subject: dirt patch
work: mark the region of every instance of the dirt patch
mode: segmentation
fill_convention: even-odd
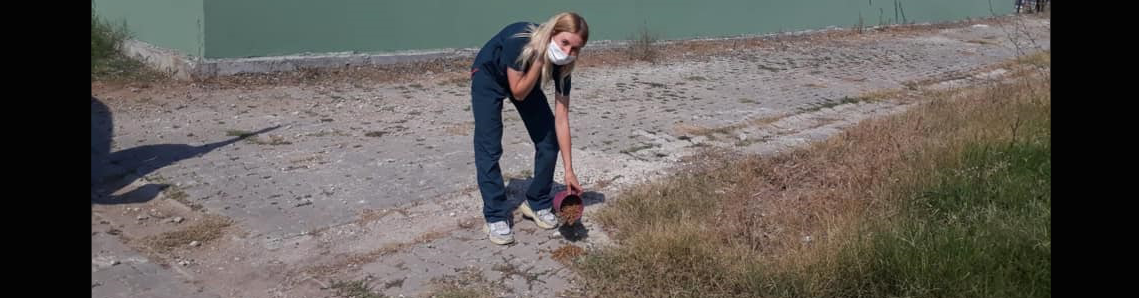
[[[451,230],[445,231],[431,231],[421,234],[410,242],[396,243],[388,243],[376,249],[363,253],[342,254],[335,258],[333,262],[309,267],[300,271],[315,276],[331,276],[339,272],[343,272],[351,268],[360,268],[360,266],[373,262],[381,257],[397,253],[403,250],[420,243],[428,243],[447,236]]]
[[[786,117],[792,115],[792,113],[781,113],[779,114],[751,119],[747,121],[728,125],[713,127],[704,127],[688,124],[678,124],[674,126],[672,133],[679,136],[683,139],[690,139],[690,136],[704,136],[712,139],[716,139],[716,135],[730,135],[735,131],[753,125],[768,125]]]
[[[342,255],[335,261],[329,264],[318,265],[309,267],[300,271],[314,276],[330,276],[336,273],[345,271],[349,268],[359,268],[361,265],[369,263],[382,256],[398,252],[408,245],[404,243],[395,243],[385,245],[379,248],[366,253]]]
[[[382,218],[388,214],[387,210],[363,209],[365,210],[360,211],[356,223],[361,226],[367,225],[369,223],[373,222]]]
[[[182,188],[175,185],[170,187],[164,191],[165,196],[170,199],[175,201],[189,208],[193,211],[200,211],[203,209],[202,205],[193,202],[189,200],[189,196]]]
[[[624,176],[622,175],[617,175],[609,179],[603,180],[601,180],[593,184],[593,188],[599,189],[603,189],[607,187],[620,178]]]
[[[277,135],[270,135],[267,140],[257,137],[247,138],[246,140],[251,143],[259,145],[270,145],[274,146],[281,145],[290,145],[294,143],[287,141],[284,137]]]
[[[504,257],[502,263],[492,266],[491,270],[501,273],[501,275],[497,281],[497,283],[502,284],[514,277],[518,277],[522,279],[526,282],[527,286],[532,288],[534,282],[544,282],[541,277],[548,274],[550,270],[539,272],[534,272],[536,266],[531,265],[523,269],[516,265],[510,262]]]
[[[440,239],[449,235],[449,231],[432,231],[422,234],[417,237],[415,241],[419,243],[428,243]]]
[[[458,136],[469,136],[474,128],[474,121],[469,121],[463,123],[451,125],[446,127],[444,131],[451,135]]]
[[[567,244],[551,252],[551,258],[560,263],[564,265],[568,266],[572,260],[576,258],[585,254],[585,250],[578,246],[570,244]]]
[[[197,224],[181,229],[143,238],[140,240],[143,245],[156,252],[163,253],[167,253],[172,251],[179,247],[187,247],[192,242],[196,241],[203,244],[221,237],[225,229],[232,224],[232,220],[220,216],[212,215],[208,215],[199,220]]]

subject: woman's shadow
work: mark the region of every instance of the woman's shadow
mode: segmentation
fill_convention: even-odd
[[[511,206],[517,207],[526,200],[525,193],[533,179],[531,178],[522,179],[516,178],[510,178],[506,184],[507,202]],[[565,224],[559,225],[558,230],[565,239],[572,242],[579,241],[588,238],[589,231],[584,226],[581,220],[577,220],[571,224]],[[588,206],[604,202],[607,197],[602,193],[594,191],[584,191],[581,196],[584,206]],[[566,185],[555,182],[552,188],[552,193],[556,193],[566,189]]]
[[[91,184],[92,204],[121,204],[146,202],[154,198],[170,185],[164,184],[148,184],[122,194],[113,195],[136,180],[158,169],[182,160],[200,156],[213,150],[236,142],[249,137],[276,129],[281,126],[270,127],[255,132],[216,142],[197,146],[182,144],[165,144],[147,145],[111,152],[111,146],[113,139],[113,118],[109,108],[98,99],[92,96],[91,103]]]

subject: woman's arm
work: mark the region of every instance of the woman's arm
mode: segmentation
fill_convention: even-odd
[[[570,191],[576,194],[582,193],[582,189],[573,170],[571,147],[572,148],[569,119],[569,96],[559,94],[555,94],[556,103],[555,106],[555,130],[560,152],[562,157],[565,171],[565,184]]]
[[[535,55],[535,60],[525,74],[512,68],[507,67],[507,74],[510,90],[515,100],[519,101],[523,101],[533,88],[540,77],[545,60],[540,56]]]

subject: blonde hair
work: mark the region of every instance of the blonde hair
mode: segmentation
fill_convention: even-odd
[[[581,16],[573,12],[563,12],[553,16],[546,22],[536,26],[531,24],[524,32],[515,35],[514,37],[529,37],[530,41],[523,47],[517,62],[521,64],[524,69],[528,68],[535,57],[546,59],[542,71],[543,82],[553,79],[552,74],[553,65],[549,62],[546,52],[552,36],[562,32],[569,32],[578,34],[582,39],[583,44],[588,41],[589,35],[588,25]],[[563,68],[558,79],[562,80],[570,75],[573,71],[576,61],[562,66]]]

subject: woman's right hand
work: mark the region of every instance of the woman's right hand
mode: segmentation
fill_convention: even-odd
[[[531,65],[530,71],[541,71],[542,67],[544,67],[546,60],[547,59],[543,59],[545,55],[545,53],[541,53],[540,55],[535,55],[533,63]]]
[[[573,172],[568,172],[565,176],[565,184],[568,190],[572,193],[576,195],[580,195],[584,192],[576,176]]]
[[[536,55],[534,59],[530,64],[529,69],[524,72],[515,70],[508,67],[506,71],[512,97],[518,101],[523,101],[535,86],[541,86],[538,83],[543,68],[546,61],[542,55]]]

